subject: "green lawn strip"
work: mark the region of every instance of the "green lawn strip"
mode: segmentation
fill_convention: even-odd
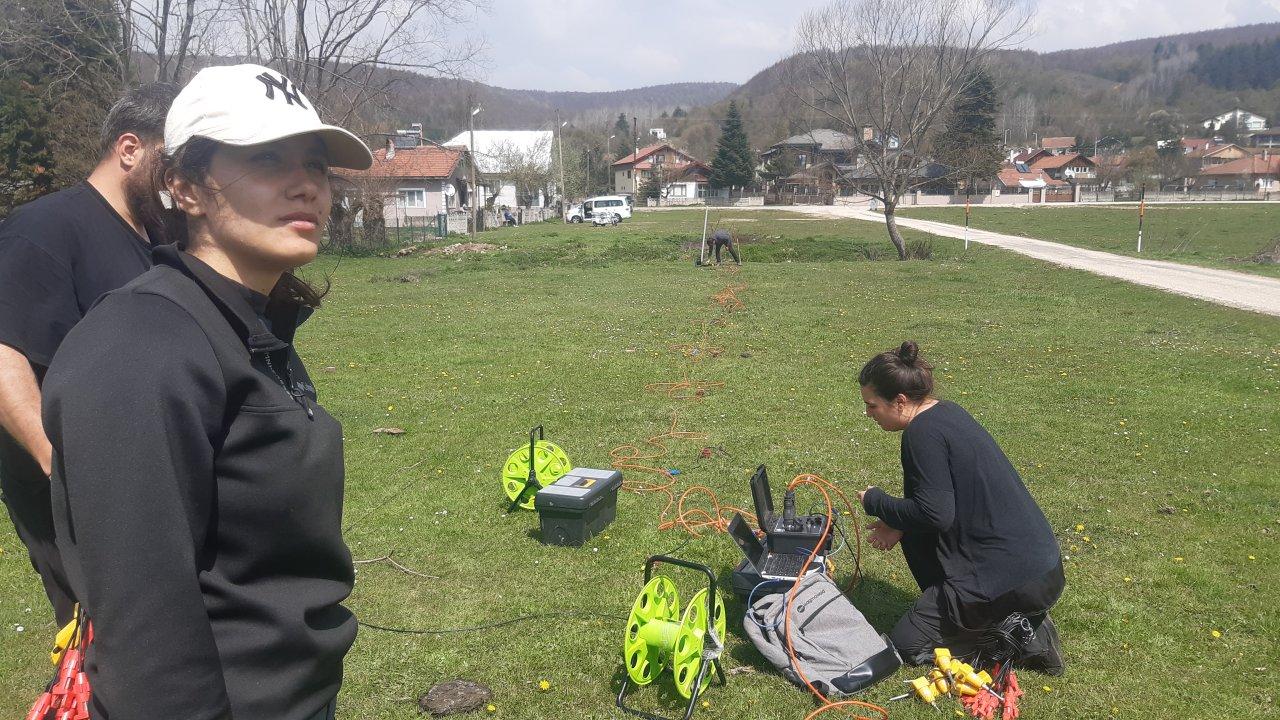
[[[1143,257],[1280,277],[1280,265],[1254,262],[1249,258],[1280,239],[1280,204],[1253,204],[1189,205],[1147,205],[1143,222]],[[972,206],[970,227],[1007,234],[1042,239],[1137,257],[1138,206],[1134,205],[1100,206],[1050,206],[998,207]],[[902,208],[902,216],[964,225],[963,206]]]
[[[1070,665],[1063,679],[1023,674],[1027,717],[1264,717],[1276,712],[1274,695],[1260,679],[1277,666],[1280,506],[1275,477],[1280,444],[1280,326],[1271,319],[1029,261],[1007,252],[935,238],[932,261],[865,261],[863,248],[884,247],[880,228],[856,221],[798,220],[783,213],[722,213],[743,236],[747,263],[737,275],[693,267],[682,247],[701,232],[701,212],[644,213],[618,228],[532,226],[480,236],[509,250],[487,256],[320,259],[313,272],[331,272],[334,286],[324,309],[300,332],[300,348],[327,407],[345,424],[347,468],[346,535],[357,560],[387,555],[439,581],[412,577],[384,564],[361,565],[349,606],[366,622],[406,628],[458,628],[542,612],[578,612],[475,633],[416,636],[363,629],[349,658],[339,715],[352,718],[417,718],[416,697],[437,681],[467,676],[493,686],[498,718],[612,718],[624,620],[641,582],[644,557],[677,547],[687,536],[656,528],[664,497],[622,493],[616,523],[581,550],[539,545],[535,513],[505,515],[497,475],[502,461],[539,422],[577,465],[607,467],[610,448],[665,432],[676,409],[681,429],[703,431],[731,457],[695,461],[699,441],[674,441],[661,465],[681,469],[681,486],[708,485],[729,505],[750,507],[746,481],[756,463],[768,463],[776,490],[798,472],[816,471],[852,492],[871,482],[901,492],[897,439],[862,417],[852,380],[866,357],[911,336],[935,363],[940,393],[968,407],[998,439],[1041,502],[1067,554],[1068,592],[1055,611]],[[0,714],[19,715],[48,673],[43,597],[10,526],[1,524]],[[709,691],[699,717],[804,717],[813,703],[769,669],[741,632],[742,605],[730,598],[728,665],[757,668]],[[885,631],[917,593],[901,555],[865,549],[865,579],[852,598]],[[726,382],[701,403],[679,403],[644,389],[646,383],[688,378]],[[725,579],[739,554],[724,538],[711,535],[690,542],[679,555],[710,564]],[[725,318],[709,335],[723,354],[694,365],[669,346],[699,339],[702,319]],[[746,310],[723,315],[707,298],[730,282],[743,282]],[[677,706],[662,699],[661,682],[636,694],[635,703],[671,715]],[[893,717],[933,718],[933,708],[898,703]],[[866,699],[881,703],[900,689],[895,679],[870,690]],[[685,601],[697,588],[691,576],[675,575]],[[371,433],[385,425],[406,429],[399,438]],[[851,568],[846,554],[836,560],[840,581]]]

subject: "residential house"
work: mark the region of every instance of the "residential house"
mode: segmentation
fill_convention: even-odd
[[[667,134],[664,128],[650,128],[648,131],[649,136],[656,140],[665,141],[667,138]]]
[[[1115,154],[1101,154],[1088,158],[1096,165],[1096,187],[1104,189],[1109,189],[1125,183],[1129,172],[1129,156],[1123,152]]]
[[[1211,141],[1183,154],[1198,165],[1200,169],[1240,159],[1253,154],[1247,149],[1233,143],[1223,143]]]
[[[1076,138],[1072,136],[1058,136],[1056,137],[1045,137],[1040,139],[1040,149],[1045,151],[1053,155],[1063,155],[1072,153],[1076,143]]]
[[[669,205],[684,205],[704,203],[708,192],[711,169],[708,165],[696,160],[685,164],[666,168],[666,176],[669,181],[662,190],[663,203]]]
[[[786,153],[790,155],[798,171],[824,163],[849,166],[856,161],[859,144],[854,137],[834,130],[826,129],[817,129],[810,132],[794,135],[776,143],[761,153],[762,166],[781,153]]]
[[[1248,140],[1249,147],[1262,148],[1280,148],[1280,128],[1267,128],[1250,134]]]
[[[1236,108],[1228,112],[1204,119],[1200,124],[1205,128],[1217,133],[1225,127],[1229,129],[1233,127],[1242,132],[1259,131],[1267,128],[1267,121],[1265,117]]]
[[[665,142],[647,146],[612,163],[614,178],[614,192],[621,194],[635,194],[653,172],[682,173],[689,164],[698,162],[695,158]]]
[[[1265,149],[1260,153],[1206,168],[1200,172],[1199,188],[1227,188],[1250,189],[1267,192],[1280,191],[1280,155]]]
[[[460,147],[473,151],[477,168],[482,177],[477,178],[481,205],[495,207],[546,207],[553,203],[552,197],[556,192],[552,170],[552,154],[554,150],[554,133],[549,130],[478,130],[474,132],[475,148],[471,146],[472,132],[461,132],[443,144],[447,147]],[[552,182],[534,182],[543,178]]]
[[[1053,178],[1041,169],[1035,169],[1020,161],[1004,162],[996,176],[995,188],[999,193],[1008,194],[1027,194],[1035,190],[1039,190],[1049,187],[1067,187],[1068,183],[1064,180]]]
[[[1028,167],[1033,170],[1040,170],[1053,179],[1060,180],[1091,190],[1097,183],[1097,164],[1084,154],[1072,152],[1073,153],[1037,157]]]
[[[437,214],[456,211],[468,206],[470,195],[470,154],[464,148],[447,148],[425,142],[414,145],[410,136],[400,135],[388,139],[386,146],[375,151],[373,165],[367,170],[337,170],[343,192],[363,203],[366,218],[375,215],[378,209],[369,207],[371,202],[380,203],[383,218],[388,226],[417,226],[434,224]]]

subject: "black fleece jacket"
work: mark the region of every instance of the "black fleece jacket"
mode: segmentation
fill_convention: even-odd
[[[67,336],[44,381],[44,423],[54,448],[53,507],[58,539],[72,584],[94,624],[95,639],[87,658],[95,720],[223,719],[246,720],[304,720],[333,700],[341,684],[343,658],[357,634],[355,618],[341,603],[354,585],[351,557],[341,535],[343,463],[340,425],[319,406],[302,364],[290,344],[300,313],[297,305],[271,302],[220,275],[199,260],[168,246],[155,250],[155,267],[119,290],[107,294]]]
[[[982,426],[959,405],[942,400],[913,419],[901,436],[901,459],[904,475],[904,498],[892,497],[877,487],[865,493],[864,510],[904,533],[901,543],[909,567],[921,589],[941,583],[958,605],[982,605],[1047,574],[1060,562],[1060,551],[1048,521],[998,444]]]

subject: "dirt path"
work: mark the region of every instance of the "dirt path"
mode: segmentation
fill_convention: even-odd
[[[1042,240],[971,229],[970,241],[998,247],[1066,267],[1074,268],[1232,307],[1280,316],[1280,279],[1164,261],[1124,256]],[[785,209],[811,215],[865,220],[883,225],[883,216],[858,207],[838,206],[793,206]],[[964,227],[945,223],[909,218],[899,215],[897,221],[899,226],[946,237],[964,239]]]

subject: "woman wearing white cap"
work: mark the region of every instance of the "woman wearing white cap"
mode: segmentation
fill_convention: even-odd
[[[288,79],[262,66],[243,65],[203,69],[176,98],[165,124],[166,185],[186,223],[177,246],[156,249],[154,268],[123,288],[105,295],[66,339],[45,380],[46,429],[55,448],[53,494],[58,539],[74,586],[95,629],[87,660],[95,720],[159,719],[320,720],[333,717],[345,654],[356,636],[356,619],[341,605],[354,583],[351,557],[341,535],[343,467],[340,425],[321,406],[292,342],[294,330],[320,296],[291,272],[314,258],[330,207],[329,167],[367,168],[370,152],[353,134],[322,123],[310,102]]]

